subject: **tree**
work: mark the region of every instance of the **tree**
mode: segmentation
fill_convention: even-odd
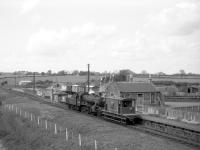
[[[185,75],[186,74],[185,70],[182,69],[179,71],[181,75]]]
[[[87,75],[89,73],[86,71],[81,71],[80,70],[79,75]]]
[[[166,74],[162,72],[158,72],[157,75],[160,76],[166,75]]]
[[[50,71],[49,69],[47,72],[48,75],[51,75],[52,73],[51,69]]]
[[[146,75],[149,73],[145,70],[142,70],[141,74]]]
[[[79,75],[79,71],[78,70],[74,70],[72,73],[72,75]]]
[[[57,75],[65,75],[65,71],[63,70],[59,71],[58,71]]]

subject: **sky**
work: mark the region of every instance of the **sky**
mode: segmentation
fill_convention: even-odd
[[[169,74],[176,73],[183,69],[188,73],[200,73],[200,0],[55,0],[0,0],[0,72],[9,72],[21,70],[32,71],[45,72],[50,69],[54,72],[61,70],[87,70],[87,64],[90,63],[92,71],[104,71],[113,72],[123,69],[130,69],[137,73],[145,70],[150,73],[164,72]]]

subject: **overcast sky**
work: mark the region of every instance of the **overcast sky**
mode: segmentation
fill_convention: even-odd
[[[87,63],[91,63],[91,69],[97,71],[114,71],[128,68],[135,72],[139,72],[146,70],[151,73],[161,72],[170,73],[175,73],[182,69],[186,70],[186,72],[200,73],[200,0],[0,0],[0,71],[14,71],[18,70],[37,71],[46,71],[51,68],[53,71],[64,70],[86,70]]]

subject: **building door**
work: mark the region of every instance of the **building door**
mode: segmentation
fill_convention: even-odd
[[[144,99],[144,94],[143,93],[139,93],[137,94],[136,107],[136,111],[141,112],[143,111]]]

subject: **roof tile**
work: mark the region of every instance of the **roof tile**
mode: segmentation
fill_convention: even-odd
[[[120,92],[156,92],[156,88],[155,87],[152,83],[136,82],[119,82],[115,84],[117,85],[117,87]]]

